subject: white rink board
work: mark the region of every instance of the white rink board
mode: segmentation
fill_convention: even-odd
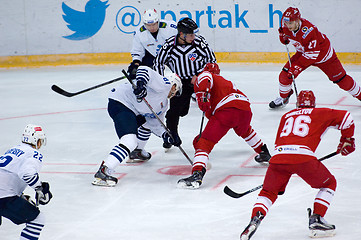
[[[46,0],[14,0],[12,1],[3,1],[0,10],[0,56],[88,53],[129,52],[132,44],[132,32],[139,27],[140,17],[146,8],[156,8],[162,18],[177,20],[184,17],[192,17],[200,26],[201,34],[205,36],[215,52],[284,52],[283,45],[279,43],[277,30],[282,12],[289,6],[299,7],[303,17],[309,20],[328,36],[337,52],[360,52],[361,28],[361,19],[359,13],[361,6],[361,1],[356,0],[342,1],[337,0],[321,1],[304,0],[300,1],[283,1],[279,0],[271,1],[260,0],[256,1],[249,0],[241,1],[226,0],[220,1],[194,0],[171,1],[159,0],[137,1],[107,1],[107,8],[97,8],[90,20],[85,20],[88,29],[84,29],[84,24],[77,25],[75,29],[80,28],[91,37],[81,40],[71,40],[66,37],[82,31],[75,31],[68,28],[69,23],[64,21],[62,3],[76,11],[84,12],[89,0],[68,0],[64,1]],[[98,31],[90,26],[101,25]],[[102,1],[98,0],[91,0],[101,5]],[[80,16],[78,21],[85,21]]]

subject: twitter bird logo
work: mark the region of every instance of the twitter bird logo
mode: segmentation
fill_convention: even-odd
[[[85,6],[85,12],[77,11],[67,6],[63,1],[62,5],[62,9],[64,13],[63,17],[64,21],[68,24],[67,27],[75,33],[67,36],[62,37],[72,40],[83,40],[88,38],[96,34],[100,29],[103,25],[106,13],[106,8],[109,6],[108,1],[103,2],[99,0],[89,0]]]

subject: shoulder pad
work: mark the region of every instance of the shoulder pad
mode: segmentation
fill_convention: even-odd
[[[143,32],[147,30],[144,25],[140,28],[140,32]]]
[[[167,23],[165,22],[159,22],[159,28],[166,28],[167,27]]]

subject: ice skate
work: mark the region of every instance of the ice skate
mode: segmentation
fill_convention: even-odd
[[[264,216],[259,210],[256,215],[251,220],[249,224],[241,234],[240,236],[240,240],[247,240],[251,239],[251,238],[257,229],[264,217]]]
[[[172,146],[172,144],[170,143],[163,142],[163,147],[165,151],[165,152],[169,151]]]
[[[204,168],[203,167],[201,171],[194,171],[192,175],[191,176],[187,178],[181,179],[178,181],[177,185],[179,188],[192,189],[198,189],[202,183],[202,180],[206,172],[206,169]]]
[[[92,183],[93,185],[102,186],[113,187],[117,184],[118,180],[118,179],[110,175],[108,167],[104,165],[104,161],[103,161],[99,169],[94,176],[94,179]]]
[[[145,151],[146,150],[139,149],[135,149],[130,153],[129,158],[126,162],[129,163],[136,163],[148,161],[151,157],[151,155],[150,153]]]
[[[329,224],[324,218],[317,214],[312,214],[311,216],[311,210],[309,207],[308,211],[309,215],[309,229],[310,231],[309,236],[312,238],[333,237],[336,233],[335,230],[335,225]]]
[[[256,156],[255,157],[255,161],[259,163],[265,163],[269,162],[269,161],[271,157],[271,156],[267,148],[266,144],[264,144],[261,148],[262,151]]]
[[[288,97],[285,98],[279,97],[269,103],[269,107],[272,109],[281,108],[279,107],[284,107],[289,103],[289,99],[292,94],[293,94],[293,91],[292,88],[288,96]]]

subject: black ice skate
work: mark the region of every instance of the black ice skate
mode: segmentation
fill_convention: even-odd
[[[266,144],[264,144],[261,148],[262,152],[258,154],[260,155],[255,156],[255,161],[259,163],[269,162],[269,161],[271,157],[271,156],[267,148]]]
[[[288,97],[285,98],[279,97],[269,103],[269,107],[272,109],[283,107],[284,107],[289,103],[289,99],[292,94],[293,94],[293,91],[292,88],[288,96]]]
[[[172,144],[170,143],[163,142],[163,149],[164,147],[165,151],[168,151],[172,146]]]
[[[104,165],[104,161],[103,161],[99,169],[94,176],[95,179],[94,179],[92,183],[93,185],[102,186],[112,187],[116,185],[118,181],[118,179],[110,175],[108,167]]]
[[[178,181],[177,186],[180,188],[194,189],[198,189],[202,183],[202,180],[206,172],[206,169],[204,168],[203,167],[201,171],[194,171],[192,175],[191,176],[187,178],[181,179]]]
[[[136,163],[148,161],[151,157],[151,155],[150,153],[140,149],[134,149],[129,155],[129,159],[125,162],[130,163]]]
[[[330,237],[335,235],[336,234],[335,229],[335,225],[329,224],[324,218],[317,214],[312,214],[311,216],[311,210],[312,209],[308,208],[309,220],[309,228],[310,232],[309,235],[312,239],[313,238]]]
[[[240,240],[247,240],[251,239],[251,238],[257,229],[264,217],[264,216],[259,210],[254,217],[251,220],[249,224],[241,234],[240,236]]]

